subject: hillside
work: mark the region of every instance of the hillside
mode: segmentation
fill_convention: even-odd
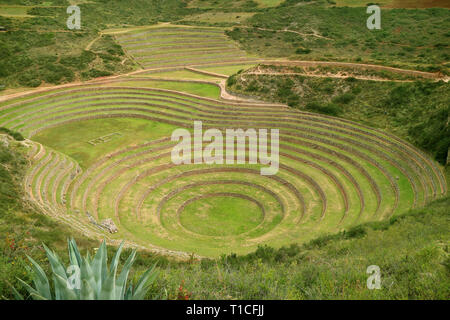
[[[376,72],[369,70],[357,70],[349,68],[327,67],[306,68],[302,67],[287,67],[260,65],[230,77],[227,90],[241,95],[255,97],[268,101],[284,102],[292,107],[308,111],[327,114],[357,121],[379,129],[386,130],[406,139],[431,154],[442,164],[446,164],[450,145],[449,116],[450,86],[448,82],[417,81],[417,78],[383,72]]]
[[[247,51],[267,57],[288,57],[293,60],[310,60],[341,61],[371,63],[428,71],[439,71],[448,75],[448,54],[450,33],[441,26],[449,24],[448,9],[434,8],[420,10],[412,9],[386,9],[382,11],[382,30],[370,30],[363,28],[369,15],[365,13],[365,2],[358,7],[342,7],[333,5],[334,1],[308,1],[288,0],[278,7],[267,9],[263,12],[256,14],[247,20],[245,25],[234,27],[228,34],[242,45]]]

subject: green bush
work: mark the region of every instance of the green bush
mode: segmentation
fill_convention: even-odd
[[[295,53],[298,54],[307,54],[311,53],[311,49],[305,48],[300,48],[296,49]]]
[[[95,69],[92,69],[87,72],[83,72],[81,76],[85,79],[95,78],[99,77],[110,76],[112,73],[108,71]]]
[[[347,104],[352,101],[355,97],[353,94],[349,93],[345,93],[341,95],[334,98],[333,97],[333,102],[336,103]]]
[[[236,82],[236,77],[237,76],[233,75],[229,77],[226,82],[227,86],[229,87],[233,86]]]
[[[291,93],[287,98],[287,104],[291,107],[297,107],[299,106],[300,98],[297,94]]]
[[[81,70],[86,69],[89,65],[89,64],[95,60],[96,56],[93,52],[84,50],[80,55],[74,55],[62,57],[59,62],[65,66],[75,67],[79,70]]]
[[[412,95],[410,90],[409,90],[407,86],[398,86],[394,88],[393,88],[386,99],[382,103],[392,108],[398,108],[402,106],[407,104],[410,100]]]
[[[11,136],[16,140],[19,141],[23,141],[24,139],[24,138],[20,132],[13,131],[5,127],[0,127],[0,132],[6,133],[7,134]]]
[[[337,116],[341,114],[342,113],[342,109],[337,105],[333,103],[324,104],[320,104],[316,102],[309,102],[304,108],[310,111],[328,115]]]

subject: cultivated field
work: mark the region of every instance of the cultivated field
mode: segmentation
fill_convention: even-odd
[[[215,28],[192,27],[164,24],[156,27],[135,30],[123,33],[118,33],[115,35],[117,40],[134,59],[140,66],[146,69],[157,69],[189,66],[210,65],[214,65],[245,64],[259,60],[256,56],[252,56],[239,49],[235,43],[225,36],[223,28]]]
[[[363,222],[380,220],[425,204],[445,194],[447,186],[441,168],[425,154],[397,137],[347,120],[295,110],[284,105],[219,99],[220,90],[215,82],[189,80],[163,81],[142,76],[138,77],[123,77],[33,94],[3,102],[0,106],[0,125],[19,132],[37,142],[29,149],[33,165],[27,176],[25,185],[30,196],[44,211],[92,236],[106,236],[112,240],[124,238],[144,247],[214,256],[229,252],[243,253],[253,251],[259,244],[269,244],[276,247],[296,242],[305,242],[323,234],[335,232]],[[204,128],[280,128],[280,170],[275,176],[260,176],[260,165],[173,165],[170,155],[175,143],[170,140],[171,131],[180,127],[192,130],[194,120],[202,120]],[[120,232],[111,235],[96,225],[105,218],[112,218]]]

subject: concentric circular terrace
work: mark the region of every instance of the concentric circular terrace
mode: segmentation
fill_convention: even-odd
[[[2,103],[0,109],[0,125],[19,131],[32,140],[38,141],[29,152],[33,165],[26,178],[25,186],[31,197],[45,212],[91,235],[95,234],[113,239],[126,239],[144,247],[161,248],[210,256],[231,252],[246,253],[262,243],[276,246],[306,241],[323,234],[337,231],[365,221],[379,220],[424,204],[446,193],[446,182],[439,166],[422,152],[393,135],[342,119],[294,110],[282,105],[221,100],[170,89],[162,82],[142,77],[121,79],[51,90],[24,96]],[[171,162],[171,150],[175,143],[170,140],[171,131],[180,127],[192,130],[194,120],[202,120],[204,128],[275,128],[280,130],[280,170],[275,176],[261,176],[260,165],[210,165],[204,164],[176,165]],[[120,229],[117,234],[109,235],[94,223],[110,217]],[[213,84],[189,82],[182,85],[200,86],[214,96],[219,89]]]

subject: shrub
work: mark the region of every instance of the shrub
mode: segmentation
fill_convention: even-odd
[[[19,141],[23,141],[24,139],[24,138],[20,132],[13,131],[9,129],[4,127],[0,127],[0,132],[6,133],[7,134],[13,137],[15,140]]]
[[[346,232],[344,230],[344,236],[346,239],[355,238],[361,238],[367,234],[367,232],[363,226],[359,225],[351,228]]]
[[[342,112],[341,108],[337,105],[333,103],[325,104],[327,105],[322,105],[316,102],[310,102],[304,107],[308,110],[319,113],[324,114],[335,116],[336,116],[342,113]]]
[[[345,93],[341,95],[334,98],[333,101],[334,103],[338,103],[347,104],[352,101],[355,97],[353,94],[349,93]]]
[[[299,96],[293,93],[288,96],[287,101],[288,106],[293,107],[297,107],[299,104],[300,99]]]
[[[229,77],[226,82],[227,86],[231,87],[232,86],[236,83],[236,77],[237,76],[233,75]]]
[[[256,81],[254,80],[253,79],[247,87],[246,90],[250,92],[253,92],[258,91],[258,85]]]
[[[409,102],[410,98],[410,93],[407,87],[405,86],[398,86],[391,90],[391,91],[387,99],[384,100],[384,103],[388,106],[394,108],[398,108],[405,105]]]
[[[86,69],[89,65],[91,62],[95,60],[96,56],[93,52],[89,51],[83,51],[80,55],[76,56],[74,55],[62,57],[60,60],[60,63],[66,66],[68,66],[76,68],[79,70]]]
[[[298,54],[307,54],[311,53],[311,49],[305,48],[300,48],[296,49],[295,53]]]

